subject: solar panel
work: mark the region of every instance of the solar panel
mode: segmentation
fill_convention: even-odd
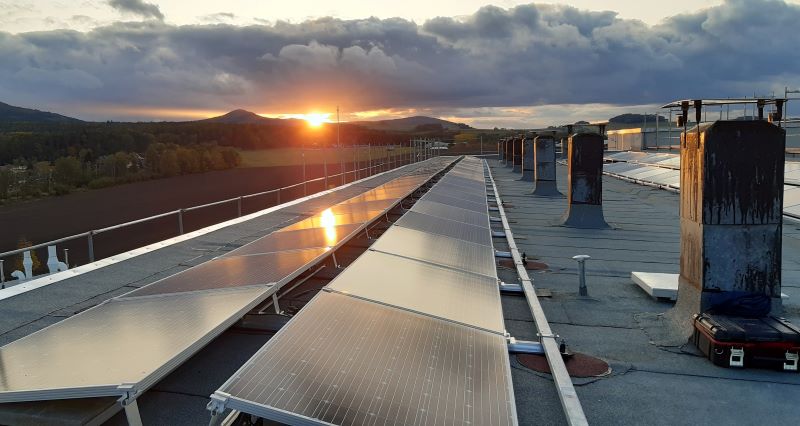
[[[433,234],[442,235],[474,243],[492,247],[491,235],[486,228],[429,215],[413,211],[409,211],[395,223],[396,225],[421,231]]]
[[[486,202],[478,203],[452,196],[446,195],[444,193],[438,192],[430,192],[423,196],[421,200],[436,202],[473,211],[484,214],[488,213]]]
[[[291,424],[303,423],[412,425],[435,424],[510,425],[517,424],[506,344],[502,336],[333,293],[321,292],[227,382],[217,391],[216,396],[226,401],[226,407],[268,419]]]
[[[464,178],[447,174],[438,181],[442,183],[446,183],[451,185],[462,186],[468,189],[486,191],[486,183],[484,183],[483,179],[479,180],[466,179]]]
[[[800,187],[794,187],[786,185],[784,187],[784,200],[783,204],[784,208],[794,207],[792,206],[800,205]]]
[[[481,226],[485,228],[489,228],[488,213],[480,213],[436,202],[420,200],[415,203],[411,210],[418,212],[469,224],[476,226]]]
[[[455,183],[451,180],[442,179],[438,182],[436,186],[439,187],[448,188],[468,193],[485,195],[486,190],[485,186],[471,185],[466,185]]]
[[[373,251],[368,251],[361,256],[330,283],[327,288],[366,299],[426,314],[499,333],[504,333],[504,328],[497,279],[438,266],[410,259]]]
[[[334,247],[362,228],[361,224],[348,224],[336,226],[319,228],[313,228],[282,232],[274,232],[253,242],[227,253],[223,257],[239,256],[309,248]]]
[[[319,228],[327,228],[340,225],[351,224],[362,224],[370,221],[383,214],[384,210],[377,209],[360,211],[358,210],[343,214],[335,215],[331,209],[327,209],[321,213],[309,218],[297,222],[281,229],[275,232],[284,232],[304,229]]]
[[[436,185],[428,191],[428,194],[440,194],[454,197],[475,203],[486,204],[487,202],[487,198],[485,192],[475,191],[467,192],[463,192],[460,188],[456,189],[442,185]]]
[[[494,254],[493,248],[485,245],[476,244],[461,240],[433,234],[399,226],[393,226],[386,232],[371,246],[372,250],[393,254],[420,260],[492,277],[496,277]]]
[[[269,284],[278,282],[303,271],[307,264],[327,254],[328,248],[315,248],[310,249],[241,256],[220,257],[204,263],[121,296],[127,298],[152,295],[215,289]]]
[[[206,344],[257,303],[264,290],[250,287],[198,293],[184,293],[152,298],[114,299],[0,348],[0,402],[29,401],[123,395],[120,385],[133,383],[138,390],[143,390]]]

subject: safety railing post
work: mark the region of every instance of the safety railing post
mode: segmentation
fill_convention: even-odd
[[[307,187],[306,166],[306,162],[305,153],[304,149],[301,149],[302,164],[302,168],[303,190],[303,196],[307,196]]]
[[[328,177],[327,156],[327,152],[324,152],[323,156],[324,168],[324,183],[325,187],[324,190],[328,190]]]
[[[88,232],[87,237],[88,247],[88,251],[89,263],[94,262],[95,258],[94,251],[94,247],[93,238],[94,232],[93,230]]]
[[[183,218],[184,209],[179,209],[178,212],[178,227],[179,235],[181,235],[184,233],[184,229]]]
[[[70,249],[66,248],[62,251],[64,251],[64,262],[67,266],[67,270],[68,269],[70,268],[69,263],[69,250]]]

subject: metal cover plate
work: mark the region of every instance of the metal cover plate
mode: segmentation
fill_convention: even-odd
[[[475,425],[517,425],[506,342],[501,336],[333,293],[321,292],[239,370],[216,394],[226,399],[229,408],[284,423],[299,424],[317,423],[358,425],[371,424],[398,425],[448,424]]]
[[[405,227],[433,234],[442,235],[474,243],[493,247],[490,231],[486,228],[455,221],[425,214],[413,211],[408,211],[395,224],[399,226]]]
[[[418,212],[469,224],[486,228],[489,228],[488,210],[486,213],[480,213],[436,202],[420,200],[415,203],[411,210]]]
[[[493,247],[477,244],[461,240],[424,232],[399,226],[393,226],[387,231],[371,246],[372,250],[393,254],[437,264],[496,278],[496,270]]]
[[[223,255],[223,257],[237,256],[313,248],[335,247],[358,231],[363,226],[359,224],[347,224],[337,226],[318,228],[314,228],[283,232],[275,232]]]
[[[394,306],[503,334],[504,329],[497,279],[434,265],[406,258],[374,251],[368,251],[362,255],[329,284],[328,288],[362,298]]]
[[[197,293],[185,293],[153,298],[114,299],[0,348],[0,402],[27,401],[122,395],[118,387],[123,384],[153,385],[141,382],[158,380],[160,373],[166,374],[210,341],[256,304],[265,289],[252,287]]]
[[[148,285],[122,296],[126,298],[203,290],[271,284],[283,281],[306,269],[310,263],[328,253],[329,249],[325,248],[314,248],[310,249],[241,256],[234,256],[217,258]]]

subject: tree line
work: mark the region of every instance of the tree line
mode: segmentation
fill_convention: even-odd
[[[75,155],[60,156],[53,161],[35,161],[30,164],[17,158],[11,165],[0,167],[0,201],[16,198],[26,198],[53,195],[62,195],[79,188],[95,189],[125,183],[186,174],[233,168],[238,166],[241,161],[238,151],[230,147],[223,147],[213,144],[196,144],[186,145],[168,144],[156,142],[148,145],[143,154],[135,152],[120,151],[98,157],[90,155],[90,151],[84,148]]]
[[[404,144],[413,136],[452,138],[455,133],[440,128],[422,129],[413,133],[376,130],[349,124],[333,125],[311,128],[302,122],[290,122],[279,124],[241,124],[206,122],[103,123],[0,123],[0,199],[34,197],[43,195],[67,193],[77,188],[96,188],[127,182],[235,167],[241,162],[237,151],[290,147],[319,147],[373,143],[392,144]]]

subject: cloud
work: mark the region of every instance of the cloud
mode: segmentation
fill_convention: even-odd
[[[144,18],[154,18],[163,21],[164,17],[158,6],[150,3],[147,3],[142,0],[109,0],[108,3],[111,7],[123,13],[127,13],[143,17]]]
[[[243,107],[266,113],[297,112],[340,105],[343,111],[398,110],[414,109],[463,116],[468,108],[493,108],[483,119],[502,117],[517,123],[523,116],[506,113],[496,108],[533,107],[531,117],[552,117],[540,107],[560,104],[655,105],[686,97],[726,97],[782,90],[785,85],[800,86],[800,55],[795,54],[800,35],[795,28],[800,19],[800,7],[775,0],[728,0],[719,6],[669,18],[654,26],[618,17],[614,12],[590,12],[569,7],[533,4],[506,9],[489,5],[468,16],[435,18],[420,25],[405,19],[348,19],[323,18],[297,23],[279,21],[266,25],[239,26],[230,24],[175,26],[156,20],[114,23],[86,32],[64,30],[0,35],[0,91],[7,99],[29,105],[66,104],[71,102],[209,110]]]

